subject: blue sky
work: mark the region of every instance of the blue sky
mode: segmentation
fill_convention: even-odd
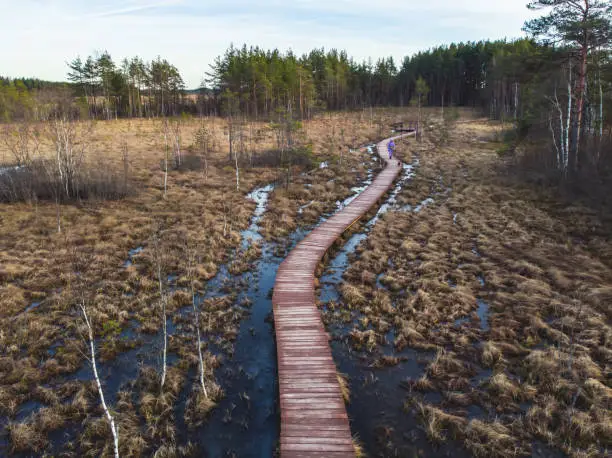
[[[393,55],[398,64],[404,56],[437,45],[456,41],[520,37],[522,23],[534,14],[525,9],[526,0],[180,0],[0,0],[0,75],[16,76],[32,76],[54,80],[65,80],[66,63],[78,55],[86,56],[98,50],[108,50],[117,62],[127,56],[139,55],[148,61],[160,54],[179,68],[189,88],[197,87],[209,64],[232,43],[239,46],[245,43],[269,48],[292,49],[299,54],[315,47],[347,49],[348,54],[359,60]]]

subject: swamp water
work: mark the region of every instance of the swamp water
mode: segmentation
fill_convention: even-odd
[[[352,312],[348,319],[345,313],[342,320],[329,322],[326,327],[332,338],[332,353],[339,372],[348,376],[352,400],[346,405],[351,424],[351,429],[369,457],[444,456],[466,456],[449,443],[436,448],[432,446],[417,423],[416,418],[405,411],[403,405],[408,393],[401,385],[408,377],[417,378],[423,374],[426,366],[434,355],[406,348],[401,351],[395,351],[393,330],[384,336],[385,342],[377,356],[390,356],[399,358],[401,362],[395,366],[378,369],[372,366],[373,359],[364,352],[355,351],[349,341],[351,331],[361,317],[360,313]],[[323,313],[330,313],[327,303],[340,301],[339,289],[342,283],[342,278],[350,263],[350,258],[361,242],[365,240],[379,219],[388,211],[411,211],[399,207],[396,201],[397,196],[407,182],[414,177],[415,169],[418,165],[418,158],[413,163],[403,165],[403,173],[374,216],[364,224],[331,256],[320,282],[319,298],[323,304]],[[440,402],[441,396],[437,393],[429,393],[424,396],[426,402]]]
[[[248,298],[250,306],[234,305],[245,310],[247,316],[240,321],[238,334],[229,352],[219,344],[214,336],[203,336],[203,343],[209,352],[222,357],[223,365],[214,371],[214,379],[223,388],[224,394],[202,425],[193,429],[187,429],[184,420],[185,407],[193,386],[197,384],[197,371],[191,368],[174,409],[177,432],[177,445],[184,445],[188,442],[198,445],[197,456],[214,457],[271,457],[275,452],[280,432],[280,414],[278,406],[277,367],[271,300],[276,273],[287,252],[307,235],[311,228],[299,228],[286,239],[282,248],[276,243],[264,241],[260,233],[259,224],[266,210],[268,198],[274,187],[270,185],[252,191],[247,197],[257,202],[250,226],[241,233],[241,246],[243,250],[254,244],[259,244],[262,253],[246,272],[235,275],[230,273],[230,262],[221,266],[214,278],[207,282],[206,293],[196,299],[200,305],[205,299],[225,296],[229,290],[236,294],[235,305]],[[134,347],[120,353],[113,360],[97,363],[107,403],[113,406],[121,389],[129,388],[137,378],[142,366],[160,367],[163,333],[147,334],[139,332],[139,323],[133,319],[118,337],[129,342]],[[77,440],[83,425],[70,425],[49,435],[51,446],[47,450],[57,454],[63,450],[66,443]],[[167,318],[168,337],[181,333],[182,321],[192,319],[193,310],[190,304]],[[52,382],[56,384],[72,380],[89,381],[93,378],[91,366],[87,363],[74,373]],[[17,419],[22,422],[45,406],[35,400],[21,405]],[[350,202],[362,192],[372,179],[371,171],[366,180],[352,189],[352,195],[343,202]],[[143,248],[139,246],[129,251],[124,267],[130,267]],[[168,350],[168,367],[178,362],[179,356]],[[8,453],[9,442],[4,439],[0,441],[0,455]],[[171,275],[168,279],[169,290],[177,290],[176,277]],[[325,221],[330,215],[323,215],[318,223]]]

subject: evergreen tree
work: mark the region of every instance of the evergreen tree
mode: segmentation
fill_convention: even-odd
[[[570,92],[574,91],[570,96],[573,100],[573,111],[568,114],[572,124],[569,154],[569,166],[574,169],[578,168],[580,161],[580,144],[584,121],[585,102],[587,97],[587,78],[589,53],[593,50],[604,46],[608,48],[610,43],[612,29],[611,25],[612,5],[608,2],[597,0],[538,0],[528,4],[528,8],[537,10],[546,9],[550,10],[548,14],[525,23],[524,30],[533,36],[541,39],[544,44],[562,45],[570,48],[568,69],[570,84]],[[573,68],[576,72],[575,87],[571,84]],[[574,60],[578,61],[574,67]]]

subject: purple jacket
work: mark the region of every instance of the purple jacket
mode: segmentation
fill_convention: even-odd
[[[394,150],[395,146],[395,144],[393,140],[391,140],[388,144],[388,151],[391,152]]]

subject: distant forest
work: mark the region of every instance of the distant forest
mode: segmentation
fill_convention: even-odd
[[[492,119],[510,120],[515,124],[514,134],[517,142],[528,136],[549,138],[552,154],[544,160],[565,173],[600,158],[605,134],[609,143],[612,132],[609,120],[612,111],[611,4],[596,0],[538,0],[527,5],[533,9],[544,9],[549,13],[525,23],[524,29],[530,38],[511,41],[481,41],[440,46],[403,59],[399,67],[392,57],[381,58],[374,62],[357,62],[344,51],[317,49],[300,56],[290,51],[266,50],[256,47],[231,47],[211,65],[203,80],[203,87],[197,91],[186,91],[179,69],[161,57],[147,63],[138,57],[115,62],[107,52],[70,61],[67,71],[68,84],[49,83],[31,79],[0,79],[0,120],[43,119],[58,112],[81,118],[98,118],[179,116],[183,114],[236,116],[265,121],[279,118],[306,119],[323,110],[351,110],[390,106],[406,106],[416,103],[439,107],[458,106],[476,108]],[[588,157],[583,157],[581,144],[597,151]]]
[[[54,83],[31,79],[16,79],[0,78],[0,119],[6,121],[35,116],[33,108],[41,93],[48,92],[42,101],[68,95],[76,98],[83,114],[95,118],[176,116],[182,113],[209,115],[223,114],[225,98],[237,98],[240,112],[255,119],[268,119],[280,109],[294,113],[297,118],[308,118],[321,110],[340,110],[387,106],[406,106],[415,100],[417,79],[422,78],[427,84],[428,92],[424,98],[425,104],[435,106],[466,106],[480,108],[494,118],[518,116],[528,108],[523,102],[524,97],[554,83],[551,79],[568,59],[569,49],[543,45],[530,38],[514,41],[484,41],[454,44],[434,48],[404,59],[399,68],[392,57],[382,58],[374,62],[357,62],[344,51],[317,49],[298,57],[292,51],[266,50],[256,47],[231,47],[211,65],[200,89],[187,91],[179,70],[165,59],[159,58],[148,63],[137,57],[115,63],[107,52],[95,57],[77,58],[68,64],[67,78],[71,83]],[[609,55],[599,57],[599,72],[604,71],[607,84],[611,81]]]

